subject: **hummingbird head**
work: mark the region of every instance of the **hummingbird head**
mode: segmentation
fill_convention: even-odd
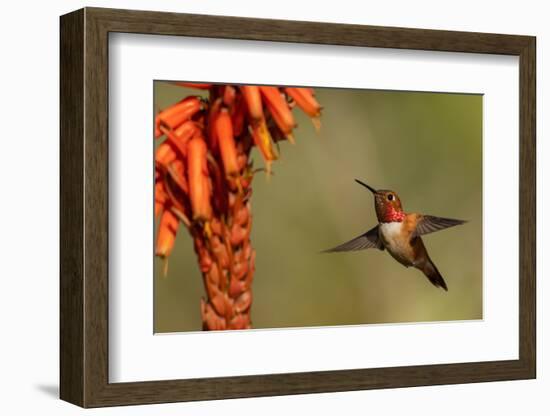
[[[375,200],[375,208],[377,216],[379,222],[402,222],[405,216],[400,199],[396,193],[390,190],[376,190],[360,180],[355,179],[355,181],[366,188],[373,193]]]

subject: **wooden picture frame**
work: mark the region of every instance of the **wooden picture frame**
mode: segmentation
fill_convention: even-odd
[[[536,42],[534,37],[522,36],[319,23],[92,8],[85,8],[63,16],[60,21],[61,105],[61,124],[60,185],[61,189],[60,304],[60,395],[62,399],[83,407],[92,407],[327,392],[536,378],[535,276],[536,244],[535,58]],[[280,374],[126,383],[109,383],[108,372],[108,67],[108,36],[110,32],[305,43],[509,55],[518,56],[520,69],[520,144],[519,286],[519,360],[514,360]]]

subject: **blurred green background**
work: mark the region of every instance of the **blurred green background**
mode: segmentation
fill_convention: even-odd
[[[295,131],[296,145],[281,142],[281,158],[273,164],[274,176],[268,181],[261,172],[254,178],[252,242],[257,251],[253,291],[252,320],[254,328],[267,328],[482,319],[482,95],[316,88],[316,96],[323,107],[321,131],[317,135],[310,120],[298,110],[294,110],[299,126]],[[318,252],[348,240],[373,227],[377,223],[372,194],[354,182],[354,178],[362,179],[375,188],[395,190],[400,197],[406,212],[415,212],[468,220],[467,224],[424,236],[423,240],[431,257],[448,284],[449,292],[433,287],[420,271],[400,265],[385,251],[367,250],[357,252],[322,254]],[[204,291],[191,240],[184,229],[180,229],[169,263],[167,278],[162,277],[162,262],[155,258],[154,312],[155,332],[201,331],[200,301]],[[203,91],[186,89],[158,81],[154,83],[155,111],[171,104],[190,94],[200,95]],[[254,150],[255,167],[264,166],[260,155]]]

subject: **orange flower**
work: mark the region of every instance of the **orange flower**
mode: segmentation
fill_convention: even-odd
[[[290,88],[285,88],[286,93],[290,96],[303,111],[311,117],[320,117],[321,107],[314,97],[310,89],[306,88],[292,88],[288,87]]]
[[[236,175],[238,172],[237,153],[233,133],[232,122],[227,109],[222,108],[219,113],[215,121],[216,134],[218,139],[221,157],[223,162],[224,168],[226,175],[231,176]]]
[[[260,151],[265,161],[269,164],[278,158],[278,155],[275,148],[268,128],[267,127],[265,119],[261,118],[255,125],[250,127],[252,136],[256,145]]]
[[[278,88],[263,86],[259,88],[262,94],[265,99],[267,106],[277,125],[285,135],[289,135],[296,126],[296,123],[289,107]]]
[[[161,179],[155,183],[155,218],[159,215],[163,208],[165,203],[166,203],[167,198],[164,187],[164,183]]]
[[[164,125],[171,129],[175,129],[184,122],[188,120],[202,108],[202,103],[198,97],[191,96],[186,98],[158,114],[156,123],[159,128]]]
[[[207,149],[206,144],[203,138],[199,136],[195,136],[188,144],[188,177],[193,218],[195,220],[208,221],[212,216],[212,208],[210,202],[210,194],[209,177],[207,165]]]
[[[246,101],[249,113],[252,121],[260,121],[263,117],[263,111],[261,98],[260,91],[258,86],[242,86],[241,90]]]
[[[162,214],[160,221],[159,230],[157,240],[156,254],[161,257],[165,258],[169,256],[174,246],[175,239],[179,224],[178,220],[174,214],[169,210],[165,210]]]

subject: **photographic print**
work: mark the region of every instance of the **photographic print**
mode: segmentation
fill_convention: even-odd
[[[154,327],[155,333],[213,330],[233,330],[477,320],[483,319],[482,238],[482,94],[348,89],[267,85],[241,85],[167,80],[154,82],[154,195],[155,214]]]
[[[536,378],[536,41],[530,36],[387,27],[94,8],[83,8],[60,17],[60,291],[60,399],[86,408],[129,405],[531,379]]]

